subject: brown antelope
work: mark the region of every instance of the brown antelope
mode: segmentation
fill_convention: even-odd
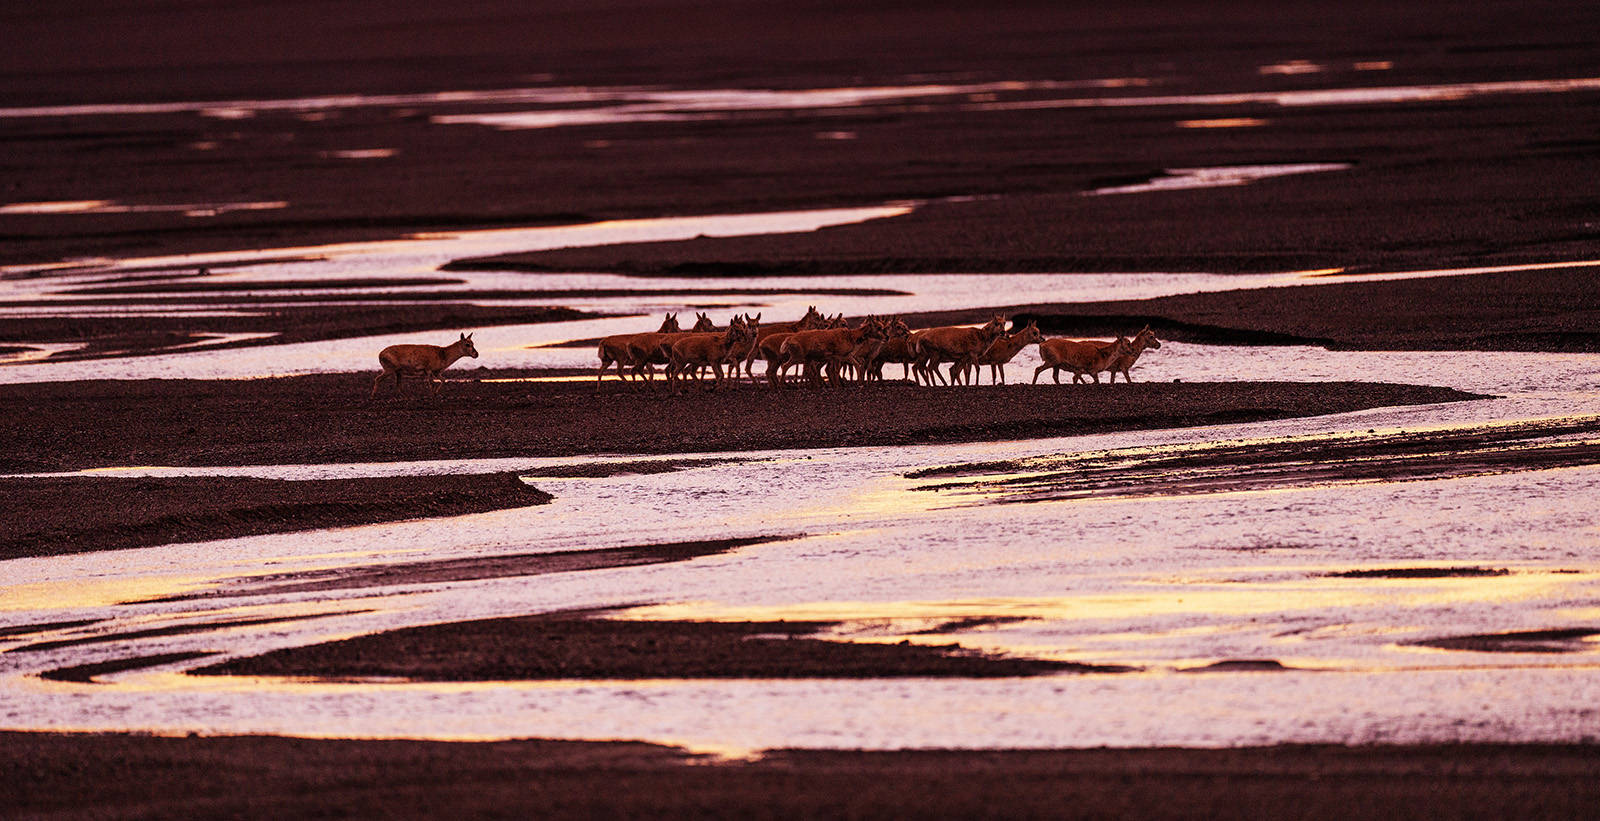
[[[1130,352],[1111,361],[1104,370],[1110,371],[1109,380],[1114,384],[1116,375],[1119,371],[1124,377],[1125,382],[1132,382],[1128,372],[1145,349],[1159,349],[1161,344],[1147,324],[1129,342]],[[1098,372],[1096,372],[1094,381],[1098,382]],[[1115,343],[1102,343],[1107,345]]]
[[[643,334],[622,334],[605,337],[600,340],[598,352],[601,364],[597,380],[597,390],[608,365],[615,363],[619,379],[628,379],[623,367],[632,365],[629,346],[630,340]],[[668,313],[656,334],[678,333],[680,329],[676,314]]]
[[[938,365],[944,362],[952,362],[951,375],[952,382],[956,374],[975,364],[977,359],[993,341],[1005,332],[1006,318],[997,314],[990,322],[978,328],[959,326],[948,326],[926,329],[913,335],[917,362],[914,367],[931,385],[938,376]]]
[[[1081,382],[1085,374],[1095,374],[1106,369],[1111,362],[1132,351],[1127,338],[1119,336],[1114,342],[1108,343],[1093,341],[1087,342],[1058,338],[1045,339],[1039,343],[1040,356],[1043,362],[1034,372],[1033,383],[1046,368],[1052,370],[1053,380],[1059,385],[1060,370],[1065,369],[1073,372],[1073,383]]]
[[[636,377],[641,376],[648,382],[653,380],[653,365],[667,363],[667,354],[664,348],[673,342],[672,333],[658,332],[634,335],[627,341],[628,353]],[[716,326],[707,314],[698,313],[696,323],[690,332],[705,332],[711,330]]]
[[[801,319],[794,321],[776,322],[761,326],[754,344],[747,353],[744,362],[744,375],[753,382],[757,380],[753,372],[753,364],[756,359],[762,359],[771,363],[764,341],[775,335],[786,335],[795,331],[812,329],[822,327],[826,320],[814,305],[809,307]],[[771,345],[770,352],[774,357],[778,353],[782,338]]]
[[[370,398],[375,397],[383,379],[392,373],[395,378],[396,389],[398,394],[402,376],[423,378],[430,386],[432,395],[437,396],[440,384],[439,373],[462,357],[478,358],[478,353],[469,334],[462,334],[458,340],[445,347],[423,344],[399,344],[386,347],[377,356],[383,371],[375,378]]]
[[[842,314],[832,318],[825,318],[820,313],[813,316],[809,314],[797,324],[802,325],[798,330],[765,334],[765,327],[750,357],[763,359],[767,364],[767,381],[776,386],[784,380],[784,368],[781,350],[783,344],[795,333],[802,331],[843,327],[845,323]]]
[[[868,366],[868,375],[870,379],[882,381],[882,368],[885,363],[898,363],[903,365],[902,379],[910,379],[912,365],[916,360],[913,348],[913,335],[903,319],[896,318],[891,326],[887,337],[877,355]]]
[[[856,349],[864,340],[885,338],[885,324],[878,317],[869,317],[857,328],[842,327],[795,332],[783,343],[780,352],[779,378],[773,379],[773,371],[769,364],[769,376],[774,387],[782,386],[781,370],[790,365],[804,365],[808,379],[815,385],[821,385],[821,368],[825,365],[830,384],[837,388],[840,384],[840,369]]]
[[[972,367],[973,381],[977,382],[979,366],[986,364],[991,367],[991,384],[1005,384],[1005,365],[1029,344],[1040,342],[1043,337],[1035,322],[1030,322],[1024,329],[998,337],[982,353]]]
[[[723,364],[729,364],[731,369],[736,373],[741,354],[739,348],[753,339],[757,329],[740,317],[736,317],[724,333],[686,334],[671,343],[669,353],[669,362],[666,373],[669,382],[679,381],[702,366],[710,366],[714,372],[716,380],[711,389],[719,388],[723,379]]]

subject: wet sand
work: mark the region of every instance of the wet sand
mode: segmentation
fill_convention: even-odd
[[[1085,110],[882,107],[702,123],[632,124],[527,132],[430,125],[427,112],[403,106],[242,116],[56,117],[4,121],[8,203],[108,199],[137,204],[210,203],[225,195],[287,205],[194,218],[177,212],[0,216],[0,265],[88,256],[293,247],[438,229],[921,200],[935,202],[912,216],[796,236],[553,252],[492,263],[534,270],[613,270],[644,274],[1097,270],[1266,271],[1337,267],[1359,270],[1595,259],[1594,196],[1576,181],[1597,177],[1592,92],[1296,109],[1257,104]],[[621,9],[478,0],[451,8],[363,0],[326,6],[129,7],[99,3],[14,15],[0,57],[0,98],[9,106],[441,91],[545,84],[811,88],[932,81],[1130,78],[1153,85],[1068,91],[1073,96],[1198,93],[1576,77],[1600,62],[1594,5],[1479,1],[1444,14],[1429,5],[1163,2],[1146,17],[1112,6],[921,4],[860,9],[643,2]],[[526,742],[483,744],[8,734],[0,749],[0,813],[68,817],[505,814],[792,817],[799,815],[1427,816],[1578,817],[1597,806],[1594,747],[1266,748],[1262,749],[923,753],[781,752],[755,763],[711,764],[651,745]],[[613,384],[598,405],[586,384],[548,390],[452,382],[438,403],[415,397],[363,401],[370,377],[348,375],[250,383],[150,382],[15,386],[0,399],[0,471],[36,471],[127,464],[237,464],[742,449],[1008,438],[1256,419],[1466,397],[1444,390],[1378,385],[1150,385],[929,392],[891,385],[840,408],[832,394],[641,396]],[[1086,328],[1119,310],[1177,339],[1308,340],[1355,348],[1594,350],[1592,272],[1352,286],[1108,306],[1034,309],[1054,329]],[[1151,179],[1169,167],[1344,161],[1350,170],[1217,189],[1092,198],[1084,191]],[[196,322],[106,320],[40,328],[7,319],[0,347],[47,339],[101,339],[94,353],[180,344],[223,329]],[[195,495],[227,483],[181,481],[139,498],[173,538],[216,533],[225,513],[194,520]],[[429,305],[402,318],[386,308],[352,334],[527,320],[467,307],[452,317]],[[373,520],[300,498],[281,521],[314,527]],[[89,495],[88,479],[36,508],[58,528]],[[1267,121],[1253,128],[1188,128],[1180,122],[1242,115]],[[1300,59],[1328,67],[1294,81],[1261,68]],[[358,161],[340,152],[392,148],[393,154]],[[295,324],[324,333],[323,320],[299,312]],[[445,492],[429,513],[463,509]],[[95,544],[127,538],[94,528]]]
[[[596,614],[549,614],[517,618],[464,622],[391,631],[346,640],[275,651],[193,670],[193,674],[304,677],[331,679],[372,678],[436,681],[593,680],[954,677],[1004,678],[1074,672],[1122,672],[1131,668],[990,655],[962,649],[959,645],[887,644],[828,640],[809,637],[832,624],[824,622],[716,622],[615,620]]]
[[[173,738],[121,735],[0,734],[0,811],[15,817],[103,818],[112,807],[117,817],[219,816],[257,818],[353,816],[407,818],[482,816],[707,818],[882,817],[1080,817],[1219,818],[1478,817],[1573,818],[1590,816],[1600,797],[1593,775],[1598,753],[1592,747],[1469,745],[1422,747],[1285,746],[1237,749],[1105,749],[1054,751],[773,751],[755,761],[718,761],[672,748],[633,742],[510,741],[476,743],[332,740],[245,736]]]
[[[371,478],[292,481],[244,478],[138,478],[110,480],[92,477],[0,479],[0,492],[8,501],[9,512],[0,528],[0,560],[121,549],[438,516],[449,516],[546,503],[551,497],[508,473],[464,476]]]
[[[397,395],[389,382],[373,400],[369,374],[320,375],[244,381],[162,380],[50,383],[9,386],[0,401],[0,424],[12,433],[0,443],[0,469],[15,473],[142,465],[237,465],[565,456],[604,453],[659,454],[1002,440],[1277,419],[1388,406],[1481,398],[1448,388],[1378,383],[1214,383],[1022,384],[934,389],[893,381],[864,388],[775,390],[747,384],[712,391],[694,384],[680,393],[609,379],[598,388],[590,378],[574,382],[473,382],[467,370],[451,371],[436,400],[411,381]]]
[[[302,245],[435,229],[972,197],[899,220],[775,240],[703,240],[601,255],[634,272],[798,271],[1259,270],[1569,259],[1593,252],[1591,195],[1571,182],[1597,176],[1591,111],[1595,92],[1440,100],[1423,104],[1286,107],[1257,103],[1089,109],[986,109],[983,98],[923,111],[913,102],[770,116],[740,111],[726,122],[646,122],[516,131],[430,124],[429,115],[470,110],[465,104],[264,112],[252,116],[98,115],[7,120],[8,202],[114,199],[135,204],[214,203],[224,191],[287,206],[193,218],[177,212],[5,216],[6,262]],[[272,3],[242,8],[133,9],[91,1],[68,14],[19,15],[0,63],[0,97],[9,106],[253,99],[540,86],[807,89],[932,82],[1109,81],[1114,85],[1015,94],[1020,100],[1227,93],[1581,77],[1600,62],[1600,45],[1572,33],[1595,30],[1600,12],[1584,3],[1475,1],[1443,15],[1429,5],[1163,2],[1140,16],[1093,5],[932,3],[795,9],[650,0],[625,6],[535,9],[511,0],[476,0],[441,16],[424,5],[364,0],[286,14]],[[1151,178],[1167,168],[1335,161],[1353,169],[1220,189],[1093,197],[1082,192]],[[598,261],[580,251],[542,258],[561,270],[593,270]],[[1265,120],[1259,127],[1193,128],[1182,123],[1234,118]],[[1322,70],[1291,75],[1270,70],[1297,60]],[[344,159],[338,151],[392,149],[373,159]]]

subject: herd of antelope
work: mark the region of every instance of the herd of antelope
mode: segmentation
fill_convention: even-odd
[[[772,387],[783,387],[801,379],[814,386],[839,386],[846,378],[863,383],[881,379],[884,364],[901,363],[904,378],[913,378],[918,384],[976,384],[983,365],[990,366],[991,382],[1005,383],[1005,365],[1029,344],[1038,344],[1042,364],[1034,370],[1034,383],[1047,368],[1058,385],[1062,370],[1071,372],[1074,382],[1099,381],[1099,373],[1108,372],[1113,383],[1118,373],[1131,382],[1129,371],[1144,350],[1161,347],[1148,325],[1131,338],[1121,337],[1109,342],[1044,338],[1034,322],[1008,333],[1006,318],[998,315],[981,327],[949,326],[912,331],[902,319],[869,316],[853,326],[841,315],[826,317],[812,305],[800,320],[762,324],[760,314],[734,316],[726,327],[718,328],[707,314],[700,313],[694,326],[683,332],[675,314],[668,314],[657,332],[613,335],[599,340],[597,389],[613,365],[619,379],[653,381],[656,366],[663,366],[666,383],[678,389],[685,379],[701,379],[708,368],[713,374],[712,390],[728,378],[756,380],[754,362],[765,361],[765,379]],[[948,374],[939,370],[948,363]]]
[[[901,363],[904,378],[914,378],[918,384],[976,384],[983,365],[989,366],[992,383],[1005,383],[1005,365],[1029,344],[1038,344],[1042,364],[1034,370],[1033,383],[1048,368],[1059,385],[1061,370],[1070,371],[1076,383],[1108,371],[1113,384],[1118,373],[1131,383],[1130,370],[1144,350],[1161,347],[1148,325],[1130,339],[1121,336],[1110,342],[1044,338],[1034,322],[1007,334],[1007,318],[998,315],[982,326],[944,326],[912,331],[901,318],[868,317],[852,327],[841,314],[828,318],[811,306],[799,321],[762,324],[760,314],[734,316],[726,328],[718,328],[707,314],[699,313],[695,324],[688,332],[681,331],[676,314],[668,314],[657,332],[608,336],[599,341],[597,389],[613,364],[619,379],[653,381],[656,365],[664,366],[666,382],[678,389],[684,379],[701,379],[706,368],[714,374],[713,390],[728,377],[755,380],[754,361],[765,361],[767,382],[780,388],[802,377],[812,386],[841,385],[844,380],[881,381],[884,364]],[[382,370],[373,383],[372,396],[376,396],[383,379],[392,375],[398,391],[402,377],[422,378],[436,396],[440,372],[461,358],[479,356],[470,334],[464,334],[448,346],[405,344],[389,346],[378,354]],[[948,376],[938,369],[949,363]]]

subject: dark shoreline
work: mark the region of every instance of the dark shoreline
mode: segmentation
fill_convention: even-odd
[[[263,736],[156,737],[138,734],[0,733],[0,813],[22,818],[285,817],[613,817],[702,818],[893,817],[910,818],[1040,817],[1240,818],[1460,817],[1589,818],[1600,803],[1600,785],[1594,778],[1600,747],[1581,745],[1446,744],[1419,746],[1289,745],[1224,749],[926,750],[883,752],[837,750],[771,750],[752,760],[717,760],[671,747],[635,742],[526,740],[471,742],[391,740],[327,740]]]
[[[1482,399],[1449,388],[1375,383],[1143,383],[1111,385],[1008,385],[950,389],[895,383],[834,391],[782,390],[747,385],[709,393],[695,386],[679,395],[611,380],[598,395],[592,382],[449,382],[436,400],[418,391],[367,399],[371,379],[362,373],[242,381],[162,380],[11,385],[0,400],[0,425],[12,433],[0,441],[0,470],[9,473],[61,472],[101,467],[149,465],[207,466],[333,463],[633,453],[661,454],[993,441],[1241,422],[1335,413],[1385,406]],[[459,514],[537,503],[548,499],[510,474],[288,482],[258,479],[81,477],[0,479],[21,514],[0,519],[0,556],[45,555]]]
[[[559,382],[479,382],[467,371],[450,371],[437,399],[413,382],[398,396],[390,386],[373,399],[369,374],[330,374],[254,380],[149,380],[34,383],[9,386],[0,400],[0,425],[12,433],[0,442],[0,472],[28,473],[139,465],[220,466],[567,456],[594,454],[660,454],[1010,440],[1323,415],[1379,407],[1487,398],[1449,388],[1373,382],[1268,382],[1088,384],[1019,384],[929,388],[898,381],[840,389],[774,389],[747,383],[712,391],[693,384],[680,393],[612,379]]]

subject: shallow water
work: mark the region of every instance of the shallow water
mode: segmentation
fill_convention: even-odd
[[[1593,519],[1600,467],[1517,468],[1406,481],[1282,481],[1231,492],[1154,492],[1136,497],[1047,499],[1020,505],[981,485],[930,491],[907,473],[940,466],[1105,452],[1127,459],[1156,458],[1223,441],[1270,447],[1328,435],[1351,439],[1600,414],[1600,356],[1575,354],[1338,352],[1302,347],[1213,347],[1167,343],[1139,361],[1139,380],[1384,380],[1446,385],[1499,398],[1254,424],[997,443],[722,454],[673,472],[529,481],[557,496],[552,505],[458,517],[0,563],[0,727],[443,738],[637,738],[734,753],[774,747],[1000,747],[1182,744],[1209,746],[1286,742],[1576,741],[1600,739],[1600,643],[1578,639],[1564,653],[1437,650],[1413,642],[1451,636],[1600,625],[1600,531]],[[1056,659],[1136,666],[1140,672],[981,680],[475,683],[313,682],[188,677],[181,670],[222,659],[397,627],[572,608],[624,606],[620,618],[820,618],[840,623],[829,634],[857,640],[929,642]],[[783,320],[814,304],[850,314],[1065,300],[1118,299],[1230,287],[1302,284],[1317,273],[1252,277],[1194,275],[855,277],[780,280],[784,288],[889,287],[909,296],[727,298]],[[606,570],[287,593],[252,586],[265,575],[387,564],[772,534],[805,535],[684,562]],[[444,258],[530,246],[700,234],[713,223],[689,220],[484,233],[303,250],[308,259],[229,268],[218,281],[288,281],[432,275]],[[360,369],[378,347],[413,336],[0,368],[0,380],[230,376]],[[459,460],[407,464],[105,469],[94,475],[254,475],[289,479],[546,469],[639,458]],[[638,327],[636,317],[479,330],[485,364],[593,365],[592,351],[536,346]],[[125,263],[3,284],[23,301],[132,268],[218,264],[230,255]],[[167,653],[212,654],[76,683],[42,680],[37,674],[72,666]],[[716,221],[717,230],[762,230],[888,216],[910,206]],[[1387,568],[1506,572],[1496,575],[1355,579],[1333,573]],[[680,298],[639,296],[592,303],[613,310],[684,310]],[[1292,670],[1188,673],[1184,670],[1236,659],[1271,659]],[[622,276],[539,277],[547,287],[642,287]],[[461,273],[462,289],[526,288],[521,275]],[[765,280],[648,280],[643,287],[759,287]],[[1011,620],[926,636],[928,627],[999,616]],[[1010,367],[1012,381],[1029,377],[1037,360],[1028,351]],[[111,639],[115,634],[178,627],[204,630]],[[29,650],[32,644],[92,637],[110,640]],[[8,633],[3,627],[89,622]]]
[[[8,582],[0,591],[4,625],[105,618],[92,625],[0,639],[7,650],[46,640],[249,617],[344,613],[315,619],[0,655],[0,726],[448,738],[643,738],[732,753],[780,746],[951,747],[1493,740],[1572,741],[1600,738],[1595,643],[1563,654],[1441,651],[1409,643],[1443,636],[1600,625],[1600,533],[1591,516],[1600,467],[1523,471],[1419,481],[1269,487],[1242,492],[995,505],[972,493],[924,492],[904,474],[929,466],[1121,449],[1160,454],[1193,445],[1480,425],[1509,419],[1590,416],[1600,404],[1600,357],[1556,354],[1358,354],[1303,348],[1208,348],[1167,343],[1143,364],[1144,377],[1354,379],[1378,372],[1496,394],[1496,399],[1267,423],[1005,443],[753,453],[661,474],[530,480],[558,497],[550,506],[451,518],[4,563]],[[220,657],[101,677],[96,685],[40,681],[37,672],[129,656],[199,652],[239,655],[401,626],[571,608],[634,604],[624,618],[837,619],[832,635],[859,640],[922,641],[1067,660],[1134,665],[1142,672],[997,680],[634,682],[430,684],[197,679],[173,673]],[[808,535],[687,562],[601,571],[293,594],[254,593],[247,579],[267,573],[776,533]],[[108,478],[136,473],[275,476],[284,478],[543,469],[601,459],[516,459],[405,464],[97,471]],[[1505,569],[1506,575],[1429,578],[1340,578],[1329,573],[1386,567]],[[1231,659],[1273,659],[1292,671],[1188,674],[1181,671]],[[929,636],[917,632],[958,619],[999,616],[1020,620]],[[164,604],[130,602],[208,590],[223,596]]]

